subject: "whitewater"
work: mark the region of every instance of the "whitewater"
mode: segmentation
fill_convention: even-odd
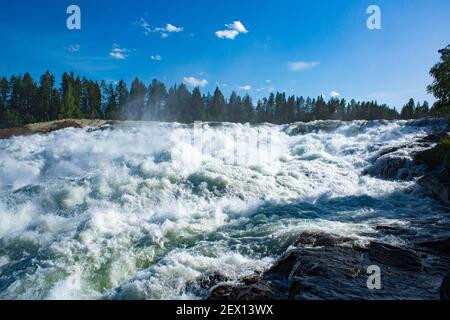
[[[304,231],[318,231],[355,238],[363,244],[373,240],[401,246],[408,240],[401,236],[381,234],[376,226],[382,224],[414,229],[416,239],[428,239],[448,235],[447,209],[416,184],[416,179],[382,179],[364,173],[384,150],[407,144],[444,129],[440,121],[417,122],[397,121],[318,122],[308,124],[298,123],[289,125],[205,123],[190,125],[149,122],[131,122],[98,128],[66,129],[44,135],[40,134],[0,140],[0,299],[202,299],[208,292],[199,290],[194,283],[204,276],[216,272],[236,280],[255,272],[267,270]],[[404,159],[410,159],[414,148],[400,150]]]

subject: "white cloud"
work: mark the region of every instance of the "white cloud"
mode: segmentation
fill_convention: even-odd
[[[209,82],[205,79],[198,79],[194,77],[184,77],[183,80],[183,82],[187,85],[194,87],[205,87],[208,83]]]
[[[288,65],[289,70],[297,72],[299,72],[312,69],[320,64],[316,61],[309,62],[301,61],[296,61],[294,62],[289,62]]]
[[[77,44],[72,44],[74,45],[71,45],[67,47],[65,47],[65,50],[71,53],[79,52],[81,47]]]
[[[137,25],[143,28],[144,29],[143,33],[146,35],[147,35],[153,31],[149,23],[143,18],[141,18],[140,21],[135,23]]]
[[[118,45],[117,44],[113,44],[113,46],[112,50],[109,55],[111,57],[116,59],[123,60],[127,58],[128,56],[129,50],[126,48],[122,48]]]
[[[182,27],[177,27],[169,23],[169,24],[166,25],[165,29],[167,32],[174,33],[182,32],[185,29]]]
[[[271,83],[273,81],[269,80],[265,80],[266,83]]]
[[[224,25],[228,28],[228,29],[237,31],[239,33],[248,33],[248,31],[243,24],[239,21],[234,21],[233,23]]]
[[[135,22],[134,24],[144,29],[143,34],[148,35],[151,33],[159,33],[161,37],[162,38],[166,38],[168,37],[170,33],[178,33],[183,31],[185,29],[182,27],[178,27],[170,23],[167,23],[166,26],[162,27],[157,27],[153,28],[144,18],[140,18],[139,22]]]
[[[234,40],[239,34],[237,31],[233,30],[222,30],[224,31],[219,31],[215,32],[216,36],[221,39],[225,39]]]
[[[249,85],[243,85],[245,86],[240,86],[239,89],[245,91],[249,91],[253,88]]]
[[[341,95],[339,92],[335,91],[331,91],[329,95],[334,98],[342,96]]]
[[[163,58],[159,55],[151,55],[151,60],[157,61],[161,61],[162,59]]]
[[[228,30],[220,30],[215,32],[216,36],[221,39],[225,39],[234,40],[239,34],[244,33],[244,34],[249,32],[245,27],[240,21],[233,21],[235,22],[229,24],[225,24],[226,29]]]

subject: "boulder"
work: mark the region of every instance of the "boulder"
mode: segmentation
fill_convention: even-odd
[[[447,183],[443,183],[441,182],[439,177],[435,174],[430,174],[420,179],[418,183],[423,187],[428,190],[430,191],[446,205],[450,205],[450,187]]]
[[[450,255],[450,238],[445,238],[447,239],[442,239],[434,241],[423,242],[418,244],[421,247],[426,248],[434,252],[443,254],[448,255]]]
[[[378,261],[383,264],[396,267],[410,271],[423,271],[423,265],[420,257],[414,250],[405,249],[381,243],[371,242],[369,246],[369,254],[371,259]]]
[[[228,284],[220,285],[213,289],[209,298],[209,300],[220,300],[255,301],[260,301],[273,300],[274,296],[271,288],[269,284],[260,282],[247,285],[230,285]]]
[[[303,232],[300,236],[298,240],[295,244],[295,246],[301,246],[324,247],[335,247],[352,241],[352,239],[348,237],[339,237],[334,235],[328,234],[321,232],[312,232],[306,231],[308,232]]]

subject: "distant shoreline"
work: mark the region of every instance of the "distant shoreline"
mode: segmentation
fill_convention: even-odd
[[[21,127],[16,127],[0,129],[0,140],[5,140],[17,136],[26,136],[36,134],[45,134],[68,128],[80,128],[78,129],[89,127],[101,127],[107,125],[112,125],[129,122],[150,122],[148,121],[112,120],[93,119],[64,119],[60,120],[56,120],[47,122],[39,122],[25,125]],[[328,120],[331,121],[337,121],[348,122],[344,120]],[[439,117],[434,118],[422,118],[425,119],[439,119]],[[305,123],[310,123],[315,121],[302,122]],[[421,119],[409,119],[412,121]],[[384,119],[387,121],[395,121],[393,120]],[[361,119],[361,121],[371,121],[369,120],[365,120]],[[316,120],[319,121],[329,121],[327,120]],[[359,120],[350,120],[354,122]],[[206,123],[213,123],[211,122],[203,122]]]
[[[24,136],[36,134],[44,134],[49,133],[63,129],[68,128],[100,127],[106,125],[110,125],[119,123],[119,121],[105,120],[73,119],[66,119],[62,120],[58,120],[47,122],[28,124],[24,126],[20,127],[8,128],[4,129],[0,129],[0,140],[7,139],[11,138],[15,136]]]

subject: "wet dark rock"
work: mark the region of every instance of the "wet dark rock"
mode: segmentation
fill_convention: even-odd
[[[375,242],[371,242],[369,246],[369,253],[371,258],[380,262],[387,265],[394,266],[407,270],[416,271],[422,271],[423,267],[421,259],[419,255],[415,251],[407,249],[404,249],[385,244]]]
[[[435,148],[431,148],[418,152],[414,157],[416,162],[419,163],[424,164],[427,168],[427,169],[432,171],[435,170],[439,169],[441,165],[441,161],[437,154],[437,152]]]
[[[406,179],[412,176],[413,171],[410,168],[413,164],[411,160],[404,157],[398,156],[384,155],[376,160],[375,163],[364,171],[364,174],[384,179]]]
[[[288,251],[265,273],[245,278],[238,283],[223,283],[211,288],[209,299],[218,300],[260,300],[271,299],[280,300],[291,299],[300,300],[337,299],[341,300],[356,299],[439,299],[439,292],[443,271],[449,269],[444,266],[434,274],[426,273],[423,267],[421,257],[414,251],[372,241],[367,247],[362,247],[355,244],[353,239],[319,232],[303,232],[296,243],[296,247]],[[382,290],[368,290],[367,285],[368,276],[367,267],[377,265],[381,269],[382,279]],[[448,282],[444,282],[441,292],[448,292]],[[393,231],[397,231],[396,227],[392,227]]]
[[[387,234],[398,235],[402,234],[406,232],[406,230],[400,227],[394,226],[377,225],[376,227],[375,225],[375,230],[382,232]]]
[[[435,174],[430,174],[420,179],[418,183],[423,187],[431,192],[441,201],[445,204],[450,205],[450,184],[442,182],[440,177]]]
[[[324,247],[333,247],[341,245],[349,242],[353,239],[346,237],[339,237],[332,235],[320,232],[304,232],[300,235],[299,239],[295,244],[295,246],[301,246]]]
[[[440,296],[441,300],[445,300],[449,301],[450,299],[450,272],[444,279],[441,286],[440,291]]]
[[[220,283],[223,283],[229,281],[230,279],[225,276],[221,274],[216,272],[217,273],[210,274],[203,278],[199,281],[197,283],[200,288],[204,288],[204,289],[212,287]]]
[[[212,292],[208,300],[228,300],[251,301],[257,301],[274,300],[273,290],[269,283],[259,282],[261,283],[255,283],[243,286],[235,285],[227,285],[227,284],[216,287]]]
[[[420,247],[426,248],[434,252],[444,254],[446,255],[450,255],[450,238],[445,238],[447,239],[442,239],[434,241],[424,242],[420,243],[419,246]]]

